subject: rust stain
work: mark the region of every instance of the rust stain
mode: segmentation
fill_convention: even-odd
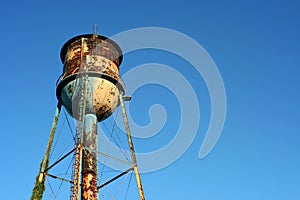
[[[86,71],[100,74],[92,79],[88,79],[89,85],[93,85],[94,91],[87,91],[92,96],[87,98],[90,103],[86,103],[92,106],[86,109],[91,113],[95,113],[100,121],[110,116],[119,104],[118,98],[119,94],[117,86],[121,81],[119,71],[119,57],[120,57],[118,49],[111,42],[98,38],[84,38],[82,43],[82,39],[79,39],[69,45],[68,50],[65,57],[64,68],[62,79],[63,80],[72,75],[76,75],[81,71],[80,67],[84,66]],[[80,99],[77,93],[75,95],[75,85],[69,82],[64,89],[69,95],[70,99],[67,101],[72,102]],[[74,113],[69,109],[68,113],[73,113],[75,119],[76,117],[77,109]],[[74,106],[66,106],[73,109],[74,109]],[[94,79],[93,83],[89,82]]]
[[[112,44],[107,41],[99,39],[100,38],[95,39],[91,38],[85,38],[85,43],[84,48],[81,48],[81,41],[80,39],[74,42],[70,45],[65,59],[64,68],[64,73],[63,77],[66,77],[70,75],[74,74],[74,72],[78,72],[79,67],[80,69],[81,64],[85,64],[87,67],[87,71],[94,72],[100,72],[104,74],[108,75],[117,80],[119,80],[119,55],[117,50]],[[95,64],[89,65],[86,61],[87,56],[89,56],[91,55],[93,62],[99,64]],[[84,59],[81,61],[81,57]],[[83,52],[80,50],[83,49]]]

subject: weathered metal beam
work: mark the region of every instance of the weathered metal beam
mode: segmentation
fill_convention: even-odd
[[[46,180],[45,170],[48,166],[49,162],[49,158],[52,147],[53,141],[57,126],[57,124],[61,109],[61,104],[59,103],[58,102],[52,125],[45,154],[42,161],[40,166],[40,170],[38,175],[36,178],[35,186],[34,186],[31,198],[29,199],[32,200],[40,200],[42,199],[45,188],[45,178]]]
[[[114,181],[128,173],[132,170],[133,170],[133,168],[129,168],[129,169],[125,171],[114,177],[108,181],[97,187],[98,190],[103,187]]]
[[[51,165],[44,170],[43,172],[46,172],[56,165],[67,157],[77,149],[75,148],[69,152],[62,157]]]
[[[135,152],[133,144],[130,130],[127,117],[126,111],[123,98],[123,93],[120,91],[119,99],[121,106],[126,132],[127,137],[130,150],[132,160],[133,164],[133,167],[135,174],[137,184],[140,198],[140,200],[145,200],[143,189],[139,172],[137,164],[136,155],[135,157]]]
[[[70,180],[63,178],[50,174],[45,174],[48,176],[54,179],[56,179],[69,183],[73,184],[74,182]]]

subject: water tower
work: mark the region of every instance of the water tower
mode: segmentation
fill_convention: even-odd
[[[58,104],[46,151],[31,199],[37,200],[42,198],[42,192],[38,188],[42,188],[48,171],[52,166],[48,166],[51,148],[61,107],[62,105],[66,110],[77,122],[76,133],[76,143],[75,147],[69,154],[74,153],[73,180],[71,182],[71,200],[97,200],[99,187],[97,184],[98,166],[97,154],[98,148],[97,123],[102,121],[109,117],[119,105],[121,105],[123,117],[127,135],[129,147],[132,159],[132,169],[136,176],[140,199],[144,199],[144,196],[139,174],[124,104],[123,100],[129,99],[123,96],[125,89],[119,74],[119,67],[123,59],[121,48],[112,40],[104,36],[100,35],[94,29],[94,34],[86,34],[73,37],[64,44],[61,50],[60,57],[63,64],[63,72],[57,83],[56,94],[58,100]]]

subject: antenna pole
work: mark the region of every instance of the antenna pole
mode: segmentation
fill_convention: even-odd
[[[93,24],[93,35],[95,38],[98,34],[98,25],[97,24]]]
[[[126,130],[126,133],[130,150],[132,160],[133,164],[133,168],[136,178],[136,180],[138,188],[140,199],[141,200],[145,200],[143,189],[141,181],[140,174],[138,169],[137,162],[135,154],[135,152],[133,144],[130,130],[127,117],[126,111],[123,98],[123,94],[124,93],[120,92],[119,98],[122,110],[123,118]]]

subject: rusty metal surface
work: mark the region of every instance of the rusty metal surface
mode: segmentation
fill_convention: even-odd
[[[97,125],[97,119],[95,115],[91,114],[87,114],[86,116],[85,114],[84,128],[83,143],[84,149],[83,153],[82,172],[82,190],[81,188],[82,194],[82,200],[97,200],[98,195],[97,182],[97,160],[98,162],[97,155],[98,146]]]
[[[99,122],[109,117],[119,104],[119,89],[124,90],[124,87],[120,78],[119,72],[120,56],[121,51],[117,45],[111,40],[103,40],[106,38],[90,37],[86,38],[79,38],[71,42],[67,42],[68,46],[64,46],[62,52],[64,52],[64,68],[62,78],[57,87],[57,96],[59,100],[64,106],[70,115],[76,119],[79,119],[78,103],[80,98],[80,94],[79,87],[81,79],[79,77],[83,74],[89,74],[88,81],[87,94],[90,95],[87,99],[94,99],[91,101],[86,101],[86,108],[85,112],[96,114]]]
[[[89,77],[88,80],[87,95],[86,102],[85,113],[92,113],[96,115],[99,122],[109,117],[119,104],[119,91],[116,85],[105,79],[100,78],[96,77]],[[71,81],[65,86],[62,89],[60,97],[68,113],[76,119],[78,119],[79,111],[79,103],[80,91],[77,89],[80,88],[76,85],[80,83],[76,79]],[[92,99],[92,101],[89,100]]]
[[[66,61],[65,60],[65,57],[67,52],[70,45],[76,41],[82,39],[80,38],[97,38],[99,42],[100,41],[105,41],[113,46],[116,51],[118,55],[118,60],[119,66],[121,63],[123,58],[122,53],[122,51],[118,44],[116,43],[112,40],[104,36],[100,35],[96,35],[96,37],[95,36],[94,34],[82,34],[84,35],[79,35],[74,37],[70,39],[65,43],[61,49],[60,56],[62,62]]]
[[[117,80],[119,79],[119,72],[118,68],[120,63],[119,62],[119,53],[113,44],[106,41],[100,39],[86,38],[84,40],[83,47],[81,47],[81,40],[78,40],[72,43],[68,48],[68,50],[65,56],[63,77],[65,77],[79,72],[82,65],[87,66],[86,71],[100,72],[109,75],[113,77]],[[83,58],[83,60],[80,59]]]
[[[97,200],[98,198],[97,186],[96,176],[94,174],[90,173],[85,173],[87,174],[83,174],[82,185],[82,195],[81,200]]]
[[[81,185],[81,164],[82,152],[82,148],[81,143],[78,143],[76,146],[76,148],[74,158],[73,175],[73,184],[70,189],[71,189],[71,200],[78,200],[80,199]]]
[[[83,161],[83,172],[88,171],[96,171],[97,167],[97,154],[98,146],[97,127],[97,119],[95,115],[93,114],[87,114],[88,115],[85,115],[84,127],[83,144],[84,148],[85,146],[84,155],[85,159]]]

